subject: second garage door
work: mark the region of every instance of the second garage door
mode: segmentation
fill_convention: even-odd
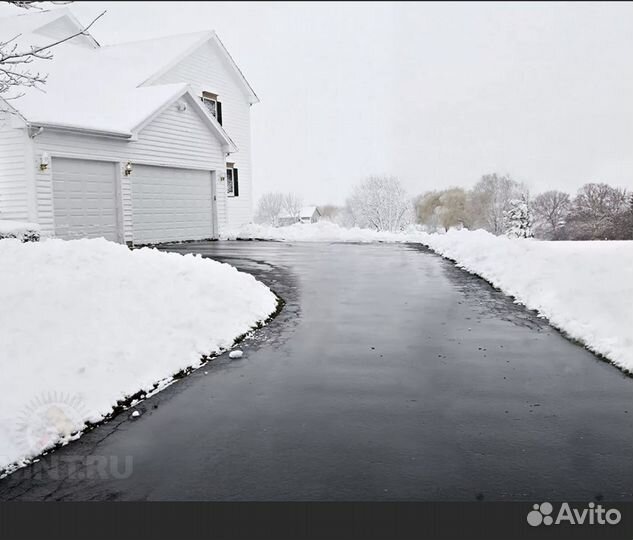
[[[136,165],[131,176],[134,240],[136,244],[213,238],[214,234],[213,225],[213,191],[210,171],[202,171],[154,166]]]

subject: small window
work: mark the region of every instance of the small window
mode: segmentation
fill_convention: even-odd
[[[238,169],[233,166],[235,165],[231,163],[227,163],[226,177],[227,183],[227,195],[233,197],[239,196],[239,180]]]
[[[218,121],[222,126],[222,104],[218,99],[218,95],[204,90],[200,99],[209,111]]]

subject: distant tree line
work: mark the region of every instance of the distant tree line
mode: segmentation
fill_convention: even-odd
[[[302,199],[299,195],[292,193],[269,192],[262,195],[259,200],[255,215],[255,220],[257,223],[275,226],[279,226],[283,217],[299,218],[303,203]]]
[[[508,234],[512,236],[534,236],[538,238],[552,240],[568,240],[633,239],[633,193],[602,183],[589,183],[582,186],[574,196],[558,190],[551,190],[531,197],[525,185],[515,181],[507,175],[489,174],[483,176],[471,190],[457,188],[428,192],[417,198],[415,204],[417,222],[432,229],[458,227],[473,229],[482,228],[494,234]],[[522,228],[523,232],[517,231],[517,227]]]
[[[319,207],[322,218],[346,227],[356,226],[378,230],[394,231],[401,230],[412,224],[417,224],[430,231],[446,230],[453,228],[484,229],[496,235],[507,235],[513,237],[534,237],[550,240],[610,240],[633,239],[633,192],[603,183],[587,183],[573,195],[555,189],[532,196],[526,186],[507,175],[485,174],[471,189],[455,187],[427,192],[411,199],[397,178],[386,176],[372,176],[356,185],[343,206],[327,205]],[[278,225],[280,212],[291,213],[291,208],[299,206],[297,196],[269,193],[260,198],[257,215],[258,222]]]
[[[371,176],[354,187],[344,207],[338,207],[333,205],[319,206],[321,218],[337,223],[342,226],[349,227],[355,226],[383,231],[397,231],[412,223],[413,219],[413,203],[398,179],[394,177],[382,176]],[[255,219],[258,223],[276,226],[283,224],[282,216],[292,214],[294,208],[299,212],[301,208],[300,199],[295,195],[269,192],[262,195],[258,203]]]

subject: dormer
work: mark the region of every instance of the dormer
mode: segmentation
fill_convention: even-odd
[[[59,17],[38,28],[34,29],[33,33],[41,35],[53,40],[60,40],[66,38],[84,30],[84,28],[74,16],[69,12],[65,10],[56,10],[62,12]],[[75,45],[93,48],[98,48],[100,44],[89,34],[77,36],[69,41]]]

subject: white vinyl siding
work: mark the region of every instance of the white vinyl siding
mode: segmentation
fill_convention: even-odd
[[[135,166],[150,165],[209,171],[222,171],[225,167],[224,153],[221,144],[199,115],[198,111],[191,104],[183,111],[179,111],[175,102],[141,130],[137,141],[102,137],[45,129],[35,140],[35,157],[46,151],[53,156],[78,158],[116,162],[119,168],[129,161]],[[45,232],[53,233],[52,192],[51,188],[52,172],[50,168],[46,171],[36,170],[36,177],[39,217],[39,222]],[[124,240],[128,242],[134,241],[133,235],[134,219],[130,184],[135,173],[127,177],[120,173],[120,191]]]
[[[171,241],[208,239],[213,237],[213,194],[211,172],[150,166],[136,166],[131,177],[132,203],[134,220],[133,225],[133,237],[136,244],[154,243]]]
[[[25,127],[14,127],[12,116],[8,113],[0,113],[0,219],[30,221],[34,217],[29,214],[29,194],[27,182],[27,157],[28,139]]]
[[[116,172],[114,163],[88,160],[55,158],[53,162],[53,191],[54,225],[55,236],[62,239],[95,238],[101,237],[113,241],[120,241],[117,206]]]
[[[235,167],[239,169],[240,192],[238,197],[229,197],[227,201],[227,224],[231,229],[251,221],[253,216],[251,150],[250,104],[241,82],[231,66],[213,42],[207,42],[173,68],[157,79],[153,84],[164,84],[180,82],[186,82],[190,84],[194,93],[199,96],[205,91],[217,94],[222,106],[223,127],[238,147],[238,152],[231,154],[228,160],[235,163]]]

